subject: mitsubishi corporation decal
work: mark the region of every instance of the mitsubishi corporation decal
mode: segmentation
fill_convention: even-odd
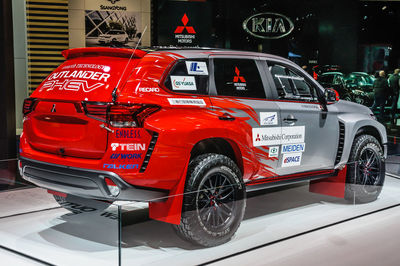
[[[304,142],[305,138],[305,126],[297,126],[295,127],[281,127],[259,128],[252,128],[253,138],[253,146],[257,147],[258,146],[264,146],[286,144],[293,144],[300,143]]]
[[[192,44],[194,41],[196,37],[196,32],[193,26],[188,26],[189,19],[185,13],[182,18],[181,21],[183,25],[181,25],[177,26],[174,32],[177,43],[186,44]]]
[[[246,85],[247,87],[246,81],[244,77],[240,75],[240,71],[237,66],[236,68],[235,66],[235,72],[236,76],[234,76],[233,81],[234,87],[235,85],[236,90],[240,90],[242,91],[246,90]]]
[[[207,64],[204,62],[200,62],[186,61],[187,70],[189,75],[208,75],[208,73]]]
[[[260,123],[262,126],[267,125],[277,125],[278,123],[278,121],[277,112],[260,112]]]
[[[182,91],[183,90],[187,90],[192,91],[197,90],[195,78],[192,76],[171,76],[171,82],[173,91],[174,90],[178,90]]]
[[[206,106],[206,104],[204,100],[203,99],[199,99],[181,98],[168,98],[170,105],[187,105],[202,106]]]
[[[295,153],[291,154],[283,154],[282,159],[282,167],[286,167],[299,166],[301,165],[302,153]]]

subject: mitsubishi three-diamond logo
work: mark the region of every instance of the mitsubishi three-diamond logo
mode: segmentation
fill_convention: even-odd
[[[246,85],[247,87],[246,81],[244,77],[240,75],[240,71],[239,71],[238,67],[235,67],[235,72],[236,76],[234,76],[233,81],[233,85],[234,85],[236,90],[241,91],[246,91]]]
[[[184,29],[186,29],[187,33],[192,34],[197,34],[192,26],[187,26],[187,24],[189,20],[185,12],[181,20],[183,24],[183,26],[178,26],[175,31],[174,33],[176,34],[180,34],[183,33]]]
[[[176,39],[178,43],[187,44],[192,44],[194,39],[196,38],[196,32],[193,26],[188,26],[189,19],[185,12],[181,20],[183,25],[184,26],[177,26],[174,32],[175,36],[175,40]]]

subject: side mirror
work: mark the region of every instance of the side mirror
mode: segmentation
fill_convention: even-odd
[[[339,93],[335,90],[331,88],[327,88],[325,91],[325,97],[328,103],[329,102],[338,102],[339,100]]]

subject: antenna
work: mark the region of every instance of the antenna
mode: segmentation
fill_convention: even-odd
[[[117,84],[112,93],[112,98],[113,102],[115,102],[117,98],[117,90],[123,77],[126,70],[137,49],[138,46],[141,41],[143,36],[145,33],[147,29],[147,25],[146,25],[135,47],[124,69]]]

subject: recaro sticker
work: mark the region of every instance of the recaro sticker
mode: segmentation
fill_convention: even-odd
[[[180,91],[184,90],[188,90],[192,91],[197,90],[195,79],[193,76],[171,76],[172,89],[175,90],[180,90]]]
[[[275,158],[279,156],[279,146],[272,146],[270,147],[269,148],[269,157],[271,158]]]
[[[297,126],[295,127],[281,127],[259,128],[252,128],[253,140],[253,146],[265,146],[285,144],[293,144],[300,143],[304,142],[305,138],[305,126]]]
[[[168,98],[170,105],[189,105],[202,106],[206,106],[206,104],[204,100],[202,99],[197,99],[179,98]]]
[[[299,166],[301,165],[302,153],[295,153],[291,154],[283,154],[282,159],[282,167],[288,167]]]
[[[288,144],[282,145],[282,153],[286,154],[287,153],[303,153],[305,150],[305,143],[298,143],[296,144]]]
[[[207,64],[204,62],[186,61],[187,71],[189,75],[208,75],[208,73]]]
[[[263,125],[278,125],[278,119],[277,112],[260,112],[260,124]]]

